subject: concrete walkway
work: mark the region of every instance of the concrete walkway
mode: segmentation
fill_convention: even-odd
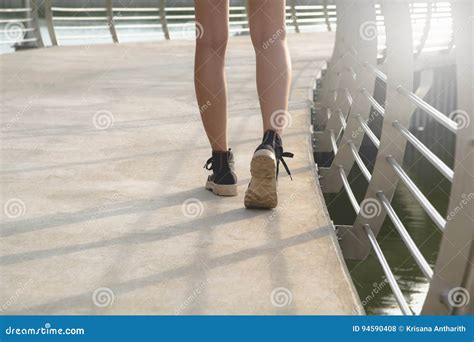
[[[194,43],[188,41],[53,48],[4,55],[0,57],[2,137],[2,218],[0,256],[0,303],[3,313],[20,314],[348,314],[360,312],[358,298],[346,269],[316,180],[309,139],[308,91],[313,76],[332,50],[333,36],[326,34],[290,35],[294,74],[291,101],[292,124],[284,138],[286,149],[296,154],[289,162],[295,176],[293,182],[282,172],[280,180],[280,207],[272,212],[243,209],[243,195],[249,179],[249,164],[252,152],[261,138],[261,122],[255,83],[253,50],[248,37],[231,38],[227,62],[230,103],[230,138],[239,178],[239,197],[218,198],[203,189],[207,172],[201,168],[211,153],[200,122],[193,87],[193,61]]]

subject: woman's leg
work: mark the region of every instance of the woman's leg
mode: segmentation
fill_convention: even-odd
[[[291,64],[286,40],[285,23],[285,0],[249,0],[249,23],[251,36],[256,55],[257,75],[257,87],[263,120],[264,135],[261,143],[255,151],[251,161],[251,179],[244,198],[244,205],[248,208],[275,208],[278,202],[277,179],[280,163],[282,163],[289,174],[289,170],[283,157],[292,157],[292,154],[283,151],[281,135],[289,122],[288,111],[288,102],[291,78]]]
[[[208,170],[212,170],[212,174],[208,176],[205,187],[216,195],[227,196],[237,196],[237,179],[234,169],[233,153],[228,149],[227,132],[227,90],[224,65],[225,61],[225,55],[228,37],[228,0],[195,0],[195,11],[198,30],[196,40],[195,67],[195,89],[204,127],[212,148],[212,157],[207,161],[205,166]]]
[[[264,131],[271,130],[281,134],[283,130],[288,122],[289,118],[283,116],[287,115],[289,93],[291,78],[291,62],[287,46],[285,26],[285,0],[249,0],[249,25],[252,42],[256,53],[257,77],[257,87],[262,114]]]
[[[198,102],[204,127],[213,151],[227,151],[228,147],[227,136],[227,89],[224,68],[225,55],[228,36],[228,0],[195,0],[195,14],[199,32],[196,39],[195,66],[195,89]]]

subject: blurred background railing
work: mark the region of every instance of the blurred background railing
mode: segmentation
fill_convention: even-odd
[[[164,39],[194,39],[195,35],[194,12],[193,1],[147,0],[120,1],[116,0],[76,1],[52,0],[6,0],[0,4],[1,24],[4,24],[0,43],[3,47],[1,52],[10,52],[20,48],[43,47],[42,38],[46,46],[101,43],[110,42],[145,41]],[[299,1],[289,0],[287,7],[287,28],[291,32],[332,31],[335,27],[336,15],[334,2],[330,0]],[[230,32],[235,35],[246,34],[248,30],[247,11],[247,1],[242,0],[238,1],[232,0],[230,8]],[[34,37],[30,32],[37,33]]]

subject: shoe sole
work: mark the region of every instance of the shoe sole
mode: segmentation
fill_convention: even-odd
[[[237,196],[237,185],[235,184],[225,185],[221,184],[217,184],[211,181],[207,181],[205,186],[207,190],[212,191],[215,195],[222,196]]]
[[[271,209],[276,207],[278,203],[276,173],[276,161],[275,154],[268,150],[258,150],[253,155],[251,163],[251,181],[245,195],[244,202],[245,208],[262,209]]]

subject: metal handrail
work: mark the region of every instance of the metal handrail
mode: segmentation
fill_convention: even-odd
[[[396,160],[389,156],[388,155],[387,160],[404,184],[422,207],[428,215],[434,222],[438,228],[442,231],[445,229],[446,221],[439,213],[434,207],[431,203],[406,173]]]
[[[452,132],[457,132],[458,126],[454,121],[450,119],[438,110],[433,107],[420,98],[415,94],[407,90],[401,86],[398,86],[397,89],[398,92],[403,95],[411,102],[419,108],[423,110],[433,118],[441,124]]]
[[[368,225],[364,225],[364,229],[373,248],[379,262],[387,278],[389,284],[396,299],[403,314],[407,315],[411,315],[413,314],[407,303],[391,269],[378,243],[374,234]]]
[[[402,238],[403,241],[407,247],[416,262],[427,279],[431,280],[433,276],[433,271],[411,237],[388,200],[382,192],[378,192],[377,196],[392,222]]]
[[[454,274],[455,280],[446,281],[447,268],[446,264],[457,258],[458,251],[449,251],[449,246],[457,244],[458,249],[465,249],[463,242],[468,243],[473,234],[466,231],[468,225],[473,223],[467,219],[453,219],[452,212],[456,213],[465,193],[473,193],[472,183],[464,179],[470,175],[461,163],[472,155],[472,127],[469,139],[467,135],[468,129],[431,105],[420,97],[428,92],[422,84],[416,94],[408,89],[413,89],[414,60],[432,45],[428,38],[434,31],[433,26],[425,22],[422,35],[411,34],[417,18],[425,18],[425,13],[417,13],[409,8],[408,3],[388,0],[384,1],[384,23],[386,35],[386,52],[381,66],[373,60],[377,54],[371,39],[365,40],[359,36],[361,25],[376,21],[368,18],[375,16],[374,1],[364,0],[358,9],[352,12],[350,17],[338,16],[335,47],[327,68],[316,84],[313,108],[318,108],[311,120],[321,128],[315,134],[315,152],[333,152],[332,164],[326,167],[319,167],[320,179],[324,192],[335,193],[343,189],[357,216],[352,226],[342,225],[337,229],[344,257],[351,259],[365,259],[372,248],[375,252],[402,312],[406,314],[412,314],[377,241],[377,235],[387,215],[395,227],[408,250],[427,280],[432,283],[423,308],[424,313],[430,313],[429,304],[436,312],[451,313],[460,311],[443,299],[449,289],[446,284],[460,286],[473,280],[466,275],[470,267],[465,259],[457,261],[458,269]],[[403,184],[443,234],[443,241],[449,239],[450,243],[443,243],[437,263],[433,270],[408,232],[391,203],[398,182]],[[409,144],[452,184],[448,218],[444,217],[421,191],[402,166],[406,144]],[[453,170],[444,162],[419,138],[409,130],[410,118],[416,109],[421,109],[456,137],[456,156]],[[467,32],[459,28],[453,31],[457,41],[455,55],[461,66],[456,68],[458,83],[457,91],[461,93],[460,108],[467,114],[472,105],[472,96],[465,85],[459,86],[459,80],[469,76],[458,73],[471,70],[465,66],[469,63],[468,50],[472,41]],[[364,201],[359,204],[347,176],[355,163],[368,183]],[[369,171],[360,154],[361,140],[365,135],[378,150],[373,173]],[[457,15],[466,21],[472,5],[468,1],[452,0]],[[364,215],[365,200],[378,201],[382,211],[375,216]],[[384,82],[385,100],[379,101],[372,87],[377,80]],[[382,126],[380,138],[373,132],[369,124],[379,113]],[[412,36],[421,37],[420,43],[416,45],[410,40],[402,40],[400,36]],[[438,9],[433,9],[432,24],[437,16]],[[345,2],[341,0],[336,3],[344,10]],[[357,94],[350,102],[346,94]],[[464,236],[465,241],[457,238],[458,234]],[[444,274],[442,280],[436,272]],[[336,140],[335,132],[340,132]]]
[[[449,180],[452,182],[453,180],[454,174],[453,170],[448,167],[443,161],[432,152],[415,136],[405,127],[396,120],[393,124],[400,132],[426,159],[430,161],[433,166]]]
[[[371,103],[373,107],[377,112],[383,116],[385,115],[385,110],[365,88],[362,88],[361,91],[369,102]]]
[[[340,166],[338,167],[339,173],[339,174],[343,183],[343,185],[349,198],[351,204],[356,214],[360,213],[360,206],[353,192],[344,169]]]
[[[354,143],[350,142],[349,144],[352,153],[357,165],[359,166],[359,168],[364,176],[369,183],[370,181],[372,176],[371,174],[363,162],[360,156],[356,146],[355,147]]]
[[[1,18],[0,23],[7,23],[24,22],[31,22],[34,20],[31,18],[26,18],[24,19],[2,19]]]
[[[381,71],[378,68],[367,62],[364,62],[363,64],[369,71],[373,72],[376,77],[386,83],[387,81],[387,76]]]
[[[380,145],[380,141],[373,132],[367,124],[362,118],[359,113],[357,116],[358,122],[359,120],[360,125],[364,132],[372,142],[377,149],[378,149]]]
[[[6,13],[23,12],[30,12],[31,10],[31,8],[0,8],[0,13]]]

